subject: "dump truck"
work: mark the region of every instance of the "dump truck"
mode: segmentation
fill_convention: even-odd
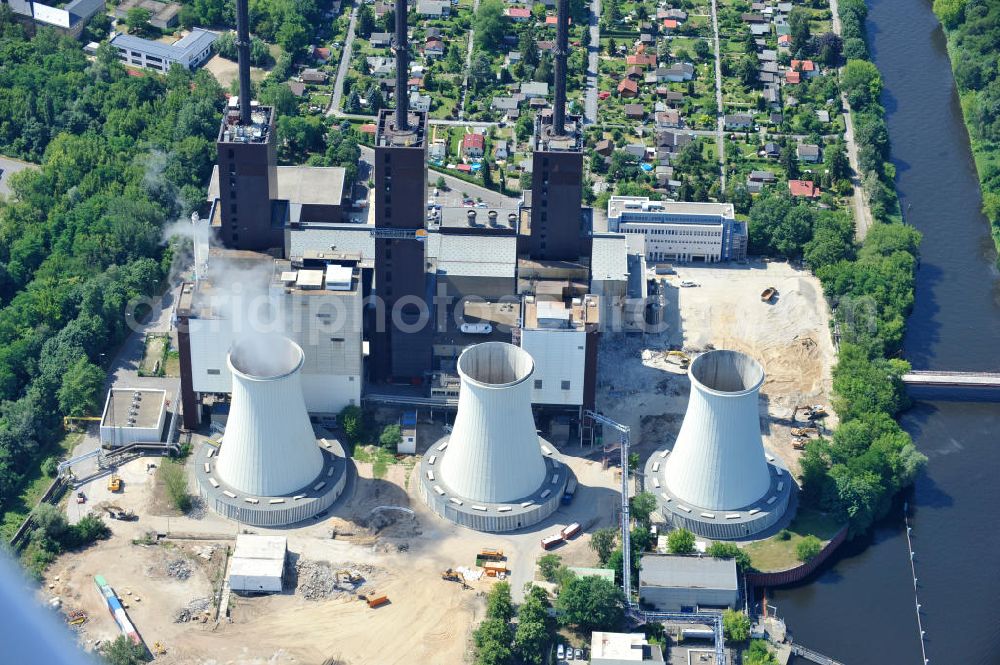
[[[793,438],[792,445],[793,449],[798,450],[804,450],[808,439],[800,438]]]
[[[373,609],[390,602],[386,595],[376,594],[369,594],[367,595],[362,595],[361,598],[366,601],[369,607]]]
[[[498,549],[494,548],[482,548],[479,553],[479,558],[490,560],[498,560],[504,558],[504,554],[503,550]]]
[[[506,576],[508,570],[505,564],[494,562],[488,562],[484,564],[485,574],[490,577],[499,577]]]
[[[580,524],[575,522],[563,528],[560,533],[564,540],[568,540],[575,536],[579,532],[581,528]]]
[[[804,428],[792,428],[791,431],[792,436],[797,437],[806,437],[810,435],[818,435],[819,433],[817,428],[813,427],[806,427]]]
[[[122,487],[122,482],[120,477],[116,474],[113,474],[109,477],[107,486],[108,490],[112,492],[117,492],[121,491]]]

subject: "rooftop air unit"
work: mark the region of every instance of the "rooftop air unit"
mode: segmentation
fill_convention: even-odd
[[[231,405],[223,444],[218,454],[216,469],[220,480],[241,492],[253,495],[276,496],[291,494],[311,484],[322,472],[324,464],[306,409],[300,379],[300,371],[304,358],[303,350],[289,338],[278,336],[261,336],[243,339],[233,344],[228,357],[228,365],[232,375],[232,392]]]

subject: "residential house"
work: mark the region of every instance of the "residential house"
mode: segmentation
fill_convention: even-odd
[[[639,41],[640,44],[648,46],[655,44],[655,40],[652,34],[644,32],[640,34]]]
[[[427,18],[441,18],[450,16],[451,10],[451,4],[450,0],[417,0],[417,13],[421,16]]]
[[[767,84],[762,93],[765,103],[772,108],[781,108],[779,90],[776,84]]]
[[[686,21],[688,17],[687,12],[681,9],[673,8],[663,9],[658,10],[656,16],[657,20],[670,19],[680,22]]]
[[[464,134],[462,145],[462,153],[465,158],[470,159],[479,159],[483,157],[485,145],[485,136],[477,133]]]
[[[441,139],[437,139],[431,143],[428,149],[428,158],[432,161],[442,161],[446,158],[447,148],[445,141]]]
[[[757,13],[742,13],[741,18],[742,22],[753,24],[756,23],[766,23],[765,17],[761,14]]]
[[[513,110],[516,111],[523,98],[518,95],[517,96],[493,97],[491,104],[491,108],[506,114]]]
[[[614,145],[610,139],[601,139],[595,145],[594,150],[600,155],[608,157],[613,153]]]
[[[667,129],[679,128],[683,127],[683,121],[680,112],[675,109],[669,109],[655,113],[655,122],[656,128],[660,130]]]
[[[624,152],[630,156],[642,161],[646,160],[647,154],[647,147],[641,144],[629,144],[624,147]]]
[[[306,87],[305,83],[296,81],[288,81],[287,85],[295,97],[302,97],[305,93]]]
[[[636,81],[624,77],[619,83],[617,89],[618,94],[622,97],[626,97],[633,98],[638,96],[638,85]]]
[[[749,26],[751,34],[757,37],[768,35],[771,33],[771,24],[767,22],[762,22],[760,23],[750,23]]]
[[[662,20],[662,25],[663,29],[667,31],[675,30],[679,27],[679,23],[676,19],[666,18]]]
[[[754,170],[748,175],[747,182],[747,190],[753,194],[762,192],[765,186],[776,182],[776,177],[773,172],[764,170]]]
[[[812,181],[800,180],[788,180],[790,194],[794,197],[817,198],[821,196],[821,191]]]
[[[830,114],[828,110],[822,109],[818,109],[820,110],[816,110],[816,115],[819,121],[825,123],[830,123]]]
[[[418,112],[429,112],[431,109],[431,95],[422,95],[416,91],[411,91],[409,95],[409,106],[411,110]]]
[[[675,63],[668,67],[661,67],[656,70],[658,80],[662,82],[685,82],[693,79],[695,70],[693,64],[685,62],[681,63]]]
[[[380,19],[387,13],[394,10],[394,4],[391,2],[387,2],[383,0],[376,0],[373,7],[374,15],[376,19]]]
[[[786,16],[790,14],[793,6],[792,2],[779,2],[777,5],[777,11],[781,14]]]
[[[771,112],[769,115],[769,120],[770,124],[775,125],[779,125],[783,122],[784,118],[782,113],[778,112]]]
[[[770,49],[763,49],[758,55],[758,59],[761,63],[768,62],[777,62],[777,51]]]
[[[684,94],[677,91],[672,91],[664,87],[664,91],[661,95],[658,88],[657,94],[662,97],[667,104],[675,107],[684,103]]]
[[[628,67],[625,72],[626,77],[635,80],[641,80],[644,78],[643,69],[638,66],[633,65]]]
[[[424,33],[425,39],[429,39],[433,38],[438,39],[443,39],[444,35],[441,29],[437,27],[430,26],[426,28]]]
[[[551,52],[555,50],[556,45],[554,40],[538,40],[537,43],[537,47],[540,53],[547,52]]]
[[[801,81],[801,75],[799,71],[789,69],[785,73],[785,79],[786,83],[791,84],[799,84]]]
[[[497,140],[493,150],[493,157],[497,160],[505,160],[509,158],[508,142],[505,140]]]
[[[370,34],[369,42],[372,47],[379,48],[387,48],[392,46],[392,33],[384,32],[374,32]]]
[[[525,22],[531,19],[532,15],[531,9],[527,7],[510,7],[506,9],[506,16],[511,20],[515,22]]]
[[[778,36],[777,42],[779,47],[790,48],[792,43],[792,39],[790,34],[782,34]]]
[[[634,66],[642,68],[649,66],[656,66],[656,59],[655,55],[647,54],[640,54],[630,55],[626,57],[626,66]]]
[[[320,84],[324,83],[328,80],[328,76],[326,73],[316,69],[310,68],[306,68],[299,74],[303,82],[308,83]]]
[[[646,114],[644,106],[641,104],[626,104],[624,109],[626,117],[629,119],[636,119],[640,120],[644,119]]]
[[[426,40],[424,47],[424,55],[428,58],[436,58],[443,57],[445,53],[445,47],[443,42],[439,39],[434,38]]]
[[[389,78],[393,76],[395,71],[395,58],[383,56],[371,56],[365,59],[369,66],[371,76],[378,78]]]
[[[819,162],[821,153],[819,145],[801,143],[796,146],[796,155],[798,160],[807,163],[815,163]]]
[[[409,92],[418,92],[423,86],[423,75],[413,76],[407,80],[407,88]]]
[[[655,71],[646,72],[643,77],[643,83],[649,85],[654,85],[658,82]]]
[[[556,26],[558,23],[558,19],[557,15],[551,14],[546,16],[544,21],[545,25],[550,26]],[[570,18],[568,22],[571,26],[573,20]]]
[[[525,99],[546,98],[549,93],[548,82],[530,81],[520,83],[520,92]]]
[[[741,113],[737,114],[726,114],[724,117],[724,125],[727,130],[750,130],[754,125],[754,121],[752,116],[748,114]]]
[[[780,145],[774,142],[767,142],[761,151],[761,155],[769,159],[778,159],[780,156],[781,149]]]
[[[812,60],[793,60],[791,62],[791,69],[801,73],[806,78],[812,78],[818,74],[818,69]]]
[[[518,51],[510,51],[505,57],[504,66],[509,67],[517,63],[522,61],[522,54]]]
[[[660,189],[674,189],[673,180],[674,167],[663,165],[658,165],[655,169],[654,174],[656,181],[656,187]]]
[[[331,58],[332,53],[330,48],[326,47],[314,47],[312,50],[312,57],[322,63],[328,62]]]
[[[671,152],[678,152],[693,141],[693,135],[689,133],[685,133],[674,131],[667,130],[657,132],[655,136],[656,144],[656,148],[664,148]]]

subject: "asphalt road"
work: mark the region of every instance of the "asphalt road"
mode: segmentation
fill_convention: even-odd
[[[329,115],[336,115],[340,113],[343,91],[343,86],[346,75],[349,69],[352,55],[353,43],[355,38],[357,14],[359,5],[355,5],[351,12],[348,30],[345,40],[343,52],[336,79],[330,107],[327,113]]]
[[[715,60],[715,78],[717,109],[717,146],[722,192],[726,187],[725,156],[724,127],[724,109],[722,93],[721,57],[718,20],[717,0],[711,0],[711,12]]]

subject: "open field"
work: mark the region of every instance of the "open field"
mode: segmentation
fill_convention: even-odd
[[[505,535],[483,534],[448,524],[424,508],[409,477],[413,464],[370,454],[357,464],[344,497],[331,509],[330,516],[287,529],[248,529],[288,537],[289,556],[285,593],[259,597],[232,597],[229,619],[175,623],[178,612],[196,600],[211,599],[211,616],[228,548],[233,546],[238,526],[197,505],[189,516],[178,516],[166,502],[155,471],[145,466],[160,460],[137,459],[119,468],[125,491],[112,495],[103,476],[83,486],[89,502],[66,506],[70,518],[111,505],[138,513],[137,522],[108,521],[115,535],[109,541],[60,557],[48,572],[40,592],[43,600],[59,596],[65,610],[85,609],[91,619],[78,630],[80,644],[92,649],[96,640],[115,638],[118,632],[94,586],[93,576],[101,573],[129,604],[129,613],[146,642],[162,641],[169,653],[156,661],[168,664],[320,664],[461,663],[467,661],[471,631],[484,614],[484,595],[494,580],[486,578],[471,582],[471,591],[439,578],[444,568],[474,567],[478,549],[489,546],[504,550],[514,597],[521,597],[524,583],[534,578],[540,538],[575,520],[583,525],[585,533],[554,551],[570,563],[593,564],[588,533],[611,524],[617,500],[615,474],[577,448],[568,460],[580,482],[576,500],[533,529]],[[387,594],[391,604],[373,610],[347,592],[335,592],[324,598],[311,601],[295,590],[295,564],[300,561],[325,562],[333,569],[354,566],[364,571],[365,584],[356,591]],[[190,563],[191,574],[183,580],[167,575],[168,565],[180,559]],[[422,447],[430,446],[441,427],[421,424]],[[150,531],[167,535],[156,544],[140,544]],[[215,547],[209,559],[204,559],[205,546]],[[403,507],[413,511],[384,510],[385,506]]]
[[[606,337],[600,358],[598,408],[608,415],[632,427],[632,443],[643,457],[678,433],[685,412],[690,385],[685,370],[665,360],[663,352],[672,347],[692,352],[713,348],[738,350],[749,354],[762,363],[766,374],[761,409],[765,445],[796,473],[799,453],[791,448],[790,428],[804,425],[803,421],[793,422],[795,405],[828,404],[831,388],[830,369],[836,358],[828,323],[830,315],[818,280],[807,271],[795,269],[786,263],[753,263],[743,266],[711,267],[681,266],[666,281],[666,329],[658,334],[647,334],[644,339]],[[761,290],[773,286],[779,294],[770,305],[760,301]],[[699,287],[679,288],[681,281],[694,281]],[[835,416],[823,423],[826,428],[833,428]]]
[[[754,568],[763,571],[784,570],[803,563],[796,557],[796,546],[805,536],[812,535],[825,542],[830,540],[844,525],[823,514],[811,509],[800,509],[787,529],[790,535],[786,541],[776,537],[751,543],[746,546],[746,551],[750,554]]]

